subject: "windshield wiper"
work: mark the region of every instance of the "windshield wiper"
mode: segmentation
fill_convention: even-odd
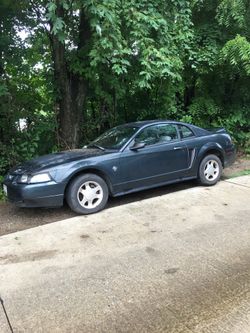
[[[105,148],[102,147],[96,144],[91,144],[87,146],[90,147],[94,147],[99,149],[103,151],[105,151]]]

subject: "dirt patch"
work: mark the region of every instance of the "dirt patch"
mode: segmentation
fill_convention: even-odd
[[[157,253],[157,252],[154,248],[150,247],[146,247],[146,249],[145,249],[148,254],[156,255]]]
[[[178,272],[179,270],[179,268],[174,268],[176,267],[172,268],[166,269],[164,271],[165,274],[174,274]]]
[[[49,209],[41,208],[33,208],[31,209],[19,208],[7,202],[0,202],[0,236],[6,234],[12,233],[18,231],[27,229],[41,225],[51,223],[69,218],[76,216],[70,209],[66,206],[62,208]]]
[[[223,177],[226,178],[230,178],[234,176],[240,175],[242,174],[243,176],[244,171],[249,171],[250,169],[250,159],[245,159],[247,158],[239,157],[232,166],[223,170]]]
[[[83,234],[79,237],[82,239],[86,239],[90,238],[90,236],[86,234]]]

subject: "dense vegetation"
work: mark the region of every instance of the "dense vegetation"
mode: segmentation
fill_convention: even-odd
[[[117,124],[134,120],[162,118],[182,120],[206,127],[215,126],[223,126],[228,129],[239,146],[249,152],[250,125],[250,0],[79,0],[1,0],[0,11],[0,174],[4,174],[9,167],[21,161],[37,155],[68,148],[79,147],[106,129]]]

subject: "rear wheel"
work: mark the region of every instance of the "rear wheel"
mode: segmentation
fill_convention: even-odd
[[[199,180],[201,184],[206,185],[213,185],[217,183],[220,180],[222,172],[222,165],[221,161],[219,157],[211,154],[204,157],[200,164],[199,171]]]
[[[100,177],[94,174],[86,174],[84,175],[80,175],[74,179],[72,181],[69,185],[66,194],[66,200],[71,209],[75,212],[81,214],[88,214],[95,213],[103,209],[107,203],[109,194],[108,187],[105,181]]]

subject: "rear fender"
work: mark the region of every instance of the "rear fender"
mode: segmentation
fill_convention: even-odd
[[[198,159],[197,157],[198,163],[199,166],[202,160],[205,156],[210,154],[214,154],[220,158],[223,166],[224,166],[225,153],[223,148],[219,143],[212,142],[208,143],[205,143],[207,144],[203,145],[198,154]]]

